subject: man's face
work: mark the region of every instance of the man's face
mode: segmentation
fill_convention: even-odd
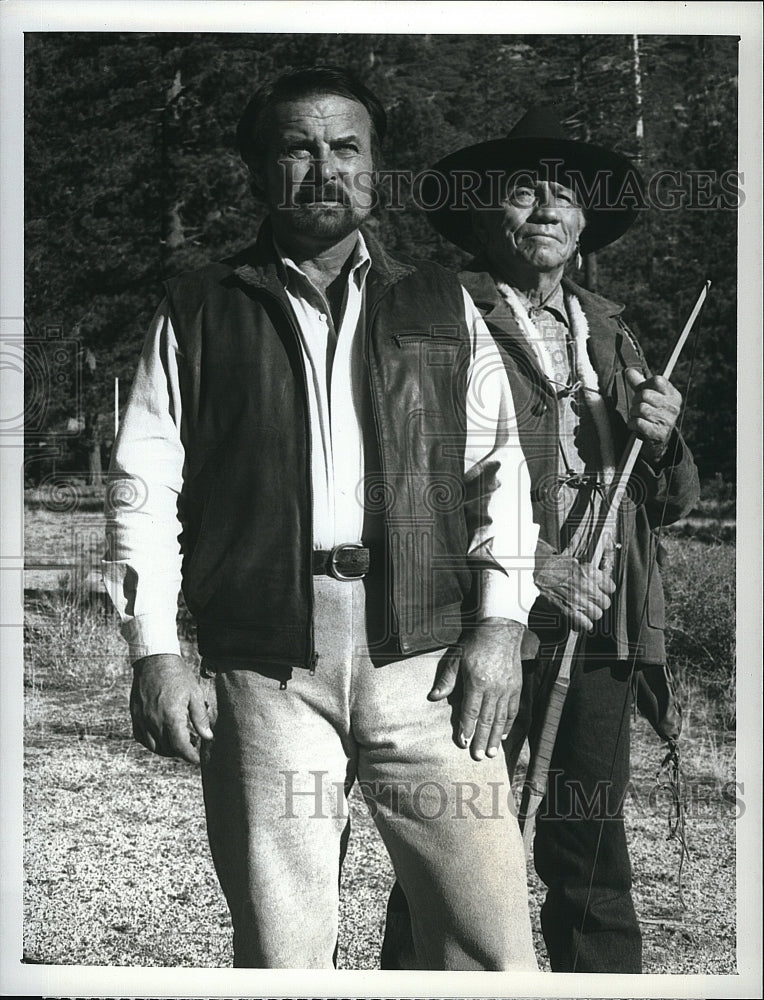
[[[277,104],[270,124],[268,145],[261,172],[266,201],[272,216],[277,235],[303,237],[331,242],[339,241],[356,229],[370,213],[373,204],[372,183],[373,160],[371,119],[364,106],[353,100],[334,94],[317,94]]]
[[[537,179],[528,174],[509,185],[502,207],[496,210],[476,213],[475,231],[484,251],[494,263],[511,272],[520,269],[524,271],[551,272],[562,268],[575,254],[579,237],[584,228],[585,219],[574,192],[561,184]]]

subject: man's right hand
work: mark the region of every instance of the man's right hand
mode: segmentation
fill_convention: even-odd
[[[130,708],[135,739],[152,752],[165,756],[179,757],[189,762],[199,764],[199,751],[192,741],[192,733],[206,740],[212,740],[213,736],[201,687],[192,669],[177,654],[158,654],[138,660],[133,666],[134,676],[130,698]]]
[[[577,631],[589,631],[609,607],[616,587],[607,573],[588,564],[583,564],[566,550],[561,553],[550,552],[541,558],[537,557],[537,564],[534,579],[540,594],[564,613],[571,628]]]

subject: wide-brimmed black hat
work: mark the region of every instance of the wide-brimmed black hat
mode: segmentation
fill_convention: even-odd
[[[424,176],[421,187],[421,205],[426,208],[429,221],[439,233],[455,244],[471,252],[476,250],[472,234],[471,212],[475,207],[499,207],[504,191],[497,197],[498,180],[527,172],[554,179],[576,190],[588,221],[580,239],[581,252],[592,253],[620,238],[636,219],[638,207],[644,203],[642,178],[634,164],[623,155],[604,147],[570,138],[551,108],[533,107],[525,114],[505,137],[468,146],[441,159]],[[468,174],[482,176],[481,189],[472,188]]]

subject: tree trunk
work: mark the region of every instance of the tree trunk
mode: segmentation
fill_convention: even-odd
[[[102,485],[103,481],[103,474],[101,458],[101,447],[100,434],[91,441],[88,457],[88,463],[89,467],[88,474],[88,480],[90,485]]]
[[[86,423],[86,439],[88,454],[88,481],[90,485],[103,485],[103,473],[101,457],[102,429],[99,413],[92,413]]]
[[[637,158],[639,163],[643,157],[644,135],[644,128],[642,98],[642,82],[640,62],[640,56],[638,34],[633,34],[632,39],[633,70],[636,113],[636,125],[635,134],[636,138]]]
[[[597,263],[595,254],[586,254],[584,257],[584,287],[591,292],[597,292]]]

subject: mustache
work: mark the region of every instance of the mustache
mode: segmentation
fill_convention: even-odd
[[[301,206],[309,205],[324,202],[334,202],[345,205],[349,204],[349,199],[343,188],[328,184],[318,188],[313,185],[304,185],[294,192],[293,197],[294,204]]]

